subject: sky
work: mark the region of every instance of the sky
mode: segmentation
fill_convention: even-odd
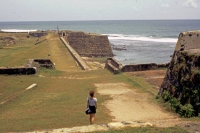
[[[90,20],[152,20],[175,19],[200,19],[200,0],[0,0],[0,22],[13,21],[69,21]]]

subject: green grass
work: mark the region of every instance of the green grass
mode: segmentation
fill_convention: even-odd
[[[113,74],[105,70],[100,71],[78,72],[71,73],[63,72],[59,77],[55,75],[51,76],[39,77],[37,75],[33,76],[0,76],[0,80],[4,82],[0,86],[0,92],[4,94],[2,100],[11,95],[16,94],[20,91],[22,91],[30,85],[36,82],[37,87],[22,94],[4,105],[0,106],[0,125],[5,125],[0,127],[0,131],[10,132],[13,131],[25,131],[45,129],[57,128],[87,125],[89,124],[88,117],[84,113],[86,106],[86,99],[90,90],[95,90],[94,83],[101,83],[118,82],[119,80],[118,78],[122,79],[124,75],[119,75],[119,77],[115,79]],[[105,107],[101,105],[104,101],[110,98],[107,96],[101,96],[97,94],[99,109],[97,110],[98,114],[96,117],[96,124],[106,123],[110,122],[111,118],[108,114]],[[69,75],[76,75],[74,79],[64,79]],[[6,88],[3,86],[7,86]]]
[[[45,77],[39,77],[40,73],[38,75],[28,76],[0,76],[0,81],[4,81],[0,85],[0,93],[3,93],[3,97],[0,102],[7,97],[11,95],[16,94],[20,91],[22,91],[30,85],[36,82],[37,87],[22,94],[4,105],[0,106],[0,126],[0,131],[5,132],[18,131],[16,132],[25,131],[29,131],[47,129],[69,127],[87,125],[89,124],[88,118],[89,117],[85,115],[84,111],[86,107],[86,99],[90,90],[95,90],[95,83],[111,83],[125,82],[131,86],[132,84],[136,84],[137,88],[142,88],[139,84],[140,79],[135,78],[131,79],[122,74],[114,75],[106,70],[95,71],[67,72],[59,72],[59,74],[52,72],[57,70],[48,70],[50,74],[46,74]],[[110,98],[107,96],[103,96],[98,94],[94,95],[98,98],[98,104],[99,106],[97,111],[98,115],[96,115],[95,122],[96,124],[107,123],[111,121],[111,118],[108,114],[108,110],[101,104]],[[64,78],[70,76],[74,76],[72,79]]]
[[[4,55],[4,58],[1,58],[1,65],[9,66],[25,64],[30,58],[46,58],[50,50],[51,55],[49,58],[56,62],[56,69],[39,69],[37,75],[12,76],[0,75],[0,103],[12,97],[12,100],[0,106],[0,126],[0,132],[23,131],[31,131],[36,130],[57,128],[79,126],[89,124],[88,116],[85,115],[84,111],[86,107],[86,99],[90,90],[95,90],[95,83],[117,82],[123,79],[124,75],[118,75],[116,79],[115,79],[113,74],[106,70],[92,71],[84,71],[79,67],[76,66],[72,67],[75,63],[71,56],[59,39],[53,37],[47,42],[43,42],[37,45],[34,44],[27,41],[23,48],[13,44],[13,49],[3,49],[0,53]],[[107,109],[100,104],[110,98],[107,96],[100,96],[97,93],[99,107],[97,111],[96,122],[99,123],[108,123],[111,119],[107,112]],[[34,83],[38,84],[37,87],[31,90],[21,93],[29,86]]]
[[[88,118],[84,113],[86,106],[86,100],[89,91],[95,89],[94,85],[93,80],[87,79],[79,79],[81,80],[74,79],[52,78],[48,77],[40,78],[36,76],[30,76],[32,77],[24,76],[19,76],[17,80],[15,76],[0,76],[1,81],[4,80],[10,81],[13,79],[15,80],[15,84],[10,84],[5,90],[1,85],[1,93],[3,93],[3,99],[21,91],[33,83],[37,83],[37,87],[22,94],[11,101],[0,107],[0,125],[5,125],[0,127],[0,131],[24,131],[35,130],[35,126],[38,129],[46,129],[53,128],[70,127],[75,126],[86,125],[89,123]],[[98,113],[96,119],[98,123],[103,123],[108,122],[110,117],[102,110],[106,110],[104,106],[100,104],[109,98],[105,96],[100,96],[97,94],[99,106]],[[12,88],[16,88],[14,92]],[[28,85],[24,85],[25,82]],[[23,81],[23,83],[20,82]]]

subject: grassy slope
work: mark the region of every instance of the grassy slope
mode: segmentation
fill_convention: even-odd
[[[0,75],[0,102],[4,101],[10,97],[17,96],[12,100],[5,104],[0,106],[0,132],[23,131],[30,131],[44,129],[49,129],[75,126],[88,125],[89,123],[88,117],[84,113],[86,106],[86,99],[90,90],[95,90],[94,83],[111,83],[124,82],[130,85],[131,88],[147,89],[149,92],[150,87],[143,79],[135,77],[131,77],[123,74],[115,75],[112,74],[106,70],[90,71],[86,72],[81,70],[76,64],[68,51],[57,37],[57,35],[50,34],[46,37],[47,41],[34,45],[37,38],[31,37],[22,41],[24,42],[17,45],[8,46],[14,49],[0,49],[0,66],[15,66],[25,65],[29,58],[49,58],[56,63],[56,69],[52,70],[43,69],[39,70],[38,74],[29,76],[12,76]],[[104,106],[100,105],[110,97],[106,96],[101,96],[96,94],[99,106],[98,109],[98,115],[96,115],[96,123],[107,123],[111,121],[111,117],[108,115],[108,111]],[[37,87],[31,90],[21,93],[26,88],[33,83],[37,83]],[[52,56],[47,56],[49,52]],[[25,38],[26,34],[21,36]],[[41,77],[42,74],[45,77]]]
[[[0,131],[26,131],[40,129],[67,127],[82,125],[88,125],[88,117],[84,113],[86,106],[86,98],[88,95],[89,90],[95,89],[94,87],[94,83],[98,82],[115,82],[112,74],[104,70],[98,71],[92,71],[88,72],[82,71],[80,67],[77,67],[75,62],[70,54],[56,35],[51,34],[46,37],[47,41],[35,45],[36,38],[31,37],[23,44],[8,46],[14,49],[6,49],[8,48],[1,49],[0,54],[4,54],[4,58],[1,58],[1,66],[18,66],[25,65],[29,58],[49,58],[56,63],[56,70],[51,70],[41,69],[37,75],[27,76],[10,76],[0,75],[0,103],[14,96],[19,95],[12,100],[5,104],[0,106],[0,126]],[[103,106],[98,109],[98,115],[96,118],[99,123],[104,123],[110,120],[108,114],[102,110],[106,110]],[[34,83],[38,85],[35,89],[28,91],[22,94],[20,94],[25,88]],[[108,98],[102,96],[98,99],[99,105]],[[47,56],[49,52],[52,56]],[[46,76],[41,78],[40,75]]]

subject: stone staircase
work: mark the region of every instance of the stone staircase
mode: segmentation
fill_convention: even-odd
[[[116,58],[107,58],[107,59],[105,67],[106,68],[113,73],[116,74],[120,73],[122,66],[123,65],[116,60],[114,59]]]

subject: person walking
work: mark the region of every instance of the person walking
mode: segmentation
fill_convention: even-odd
[[[96,113],[97,105],[97,98],[94,97],[94,91],[90,91],[89,93],[90,97],[87,98],[87,109],[89,106],[90,112],[90,124],[93,124],[94,122],[94,118]]]

